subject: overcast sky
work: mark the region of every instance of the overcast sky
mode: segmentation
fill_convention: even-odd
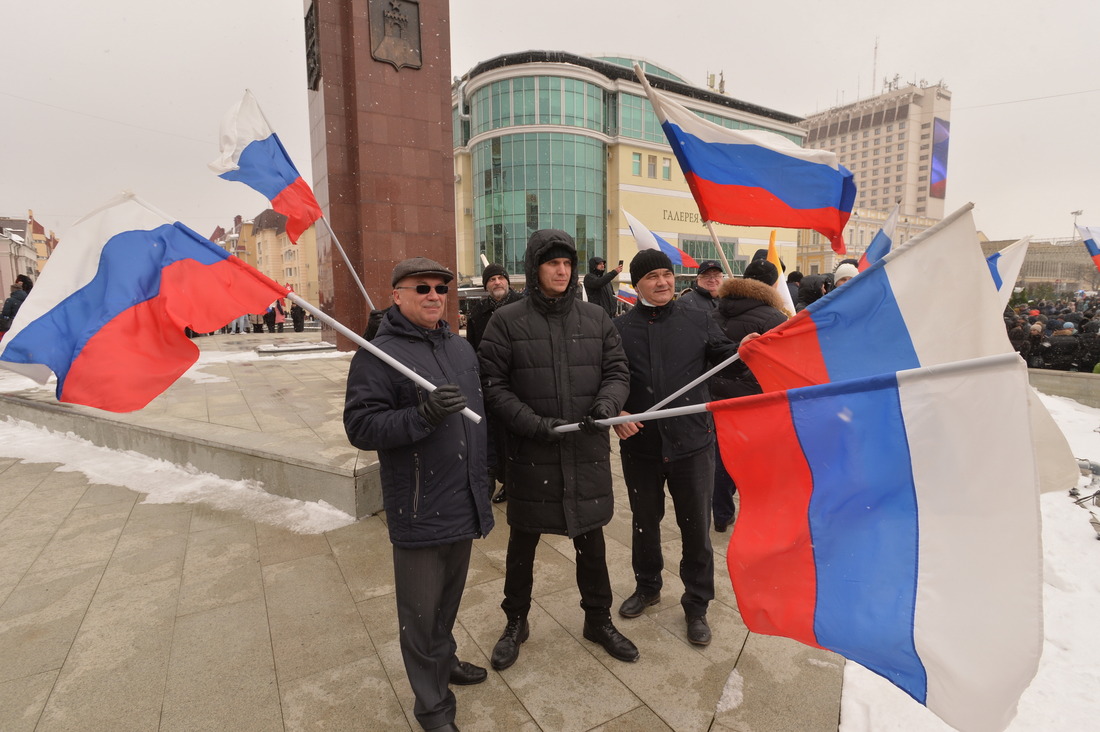
[[[946,210],[974,201],[976,225],[991,238],[1071,236],[1074,210],[1085,210],[1078,223],[1100,225],[1100,134],[1100,66],[1095,61],[1094,29],[1100,25],[1100,4],[1092,0],[1055,0],[1046,3],[976,0],[884,4],[879,0],[735,2],[724,0],[688,2],[562,0],[534,3],[505,0],[451,0],[452,77],[495,55],[528,49],[642,55],[703,86],[707,73],[724,72],[729,96],[800,116],[871,94],[885,78],[946,83],[953,95]],[[205,167],[217,154],[218,126],[226,110],[250,87],[300,170],[310,179],[301,0],[189,0],[183,4],[136,0],[9,2],[0,6],[0,141],[0,216],[21,216],[30,207],[42,223],[58,232],[121,189],[130,189],[205,235],[240,213],[250,219],[266,207],[265,199],[243,185],[219,180]],[[423,14],[438,0],[420,0]]]

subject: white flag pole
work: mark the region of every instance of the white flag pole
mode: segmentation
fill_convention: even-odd
[[[321,320],[327,323],[336,330],[359,345],[427,391],[434,391],[437,387],[429,381],[369,342],[365,339],[293,292],[289,292],[287,297]],[[464,408],[461,413],[475,424],[481,422],[482,417],[468,408]]]
[[[707,403],[686,406],[667,409],[653,410],[642,413],[622,415],[608,419],[596,420],[596,424],[608,427],[618,424],[631,422],[646,421],[686,415],[707,411]],[[574,423],[556,427],[555,431],[563,433],[580,431],[580,423]]]

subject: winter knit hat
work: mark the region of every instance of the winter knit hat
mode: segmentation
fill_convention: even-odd
[[[631,281],[635,284],[651,271],[664,268],[671,270],[673,266],[669,256],[659,249],[643,249],[630,261],[630,269]]]
[[[858,269],[855,265],[848,263],[841,263],[834,272],[834,281],[838,281],[847,278],[853,277],[859,273]]]
[[[554,259],[563,258],[572,260],[574,256],[574,251],[563,245],[557,244],[552,244],[538,257],[538,264],[540,265]]]
[[[775,284],[778,280],[778,271],[774,264],[764,259],[755,259],[748,264],[743,274],[743,278],[757,280],[770,286]]]
[[[495,263],[491,263],[483,269],[482,276],[483,287],[486,289],[489,281],[492,277],[500,275],[510,282],[508,273],[502,265]]]

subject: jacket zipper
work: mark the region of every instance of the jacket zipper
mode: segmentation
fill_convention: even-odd
[[[418,513],[418,506],[421,486],[420,475],[419,455],[414,453],[414,489],[413,512],[413,517],[416,518]]]

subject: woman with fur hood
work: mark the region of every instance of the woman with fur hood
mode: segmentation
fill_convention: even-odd
[[[766,260],[755,260],[747,266],[742,278],[727,279],[720,288],[717,309],[713,316],[725,334],[732,340],[739,343],[749,333],[761,334],[786,321],[788,317],[781,312],[782,300],[773,286],[778,279],[777,267]],[[716,463],[714,492],[712,504],[715,530],[723,533],[734,520],[733,496],[736,487],[719,459]],[[762,389],[751,371],[744,371],[737,379],[715,375],[708,383],[713,399],[718,400],[761,393]]]

